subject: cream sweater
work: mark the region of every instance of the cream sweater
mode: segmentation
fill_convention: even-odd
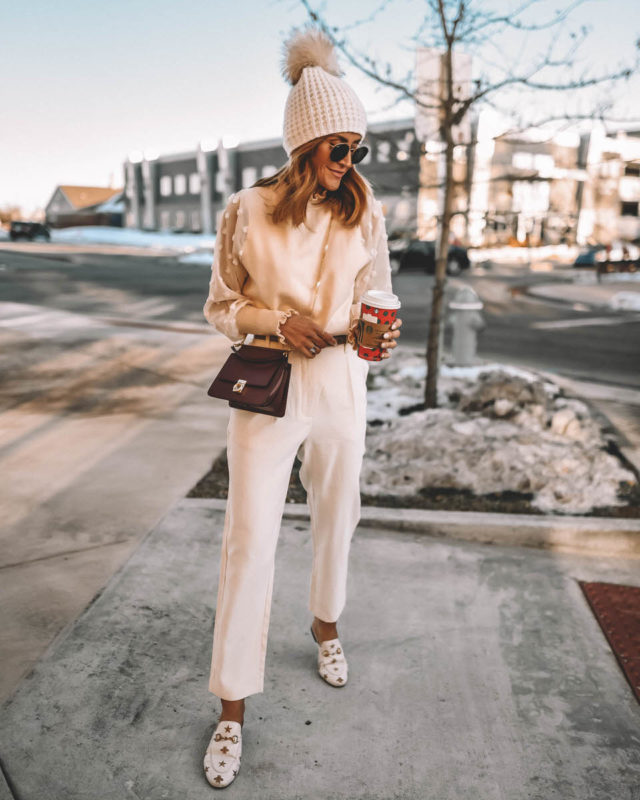
[[[309,201],[306,222],[296,227],[290,222],[274,225],[267,214],[273,195],[272,187],[251,187],[232,195],[225,209],[215,243],[209,294],[203,309],[206,320],[235,343],[241,342],[247,333],[276,335],[280,324],[293,312],[310,317],[331,334],[345,333],[359,313],[359,297],[369,288],[391,291],[391,275],[384,219],[379,201],[372,198],[359,226],[349,229],[336,220],[332,224],[314,309],[311,309],[329,217],[328,208],[321,203]]]

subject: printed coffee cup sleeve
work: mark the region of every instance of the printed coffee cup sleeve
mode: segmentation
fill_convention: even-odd
[[[372,322],[365,319],[360,319],[356,334],[356,338],[359,345],[363,347],[373,349],[379,346],[381,336],[391,328],[390,323],[384,323]]]

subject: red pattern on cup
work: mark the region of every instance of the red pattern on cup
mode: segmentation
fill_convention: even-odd
[[[385,293],[385,305],[396,305],[396,308],[383,308],[371,304],[370,298],[372,293],[368,291],[361,299],[361,306],[360,317],[364,326],[368,322],[387,325],[390,327],[395,322],[400,304],[397,298],[393,295]],[[373,348],[369,348],[359,345],[357,351],[357,355],[367,361],[380,361],[385,350],[380,346]]]

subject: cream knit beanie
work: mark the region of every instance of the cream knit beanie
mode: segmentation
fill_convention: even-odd
[[[331,40],[324,32],[312,26],[302,30],[293,30],[283,46],[282,75],[292,86],[285,107],[284,117],[283,146],[288,156],[299,146],[313,139],[334,133],[353,132],[364,138],[367,126],[365,109],[356,94],[340,77],[342,75]]]

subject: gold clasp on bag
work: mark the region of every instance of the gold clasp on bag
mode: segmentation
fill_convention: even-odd
[[[233,392],[241,393],[245,387],[247,382],[245,379],[240,379],[234,384],[233,388]]]

